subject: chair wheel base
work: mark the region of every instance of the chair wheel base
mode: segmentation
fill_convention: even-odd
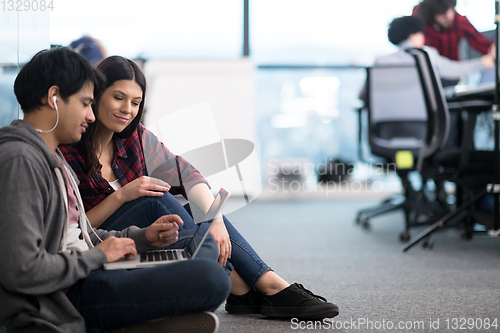
[[[433,240],[429,238],[425,238],[422,242],[422,248],[431,250],[432,248],[433,250],[434,242]]]
[[[465,240],[471,240],[473,237],[474,230],[463,229],[461,231],[461,238]]]
[[[369,219],[364,219],[366,220],[361,221],[361,226],[364,228],[362,229],[369,230],[371,229],[371,225],[368,220]]]
[[[400,233],[399,238],[402,243],[405,243],[409,241],[410,239],[410,235],[408,231],[403,231],[405,232]]]

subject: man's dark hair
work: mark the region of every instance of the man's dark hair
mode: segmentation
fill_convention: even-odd
[[[457,0],[423,0],[418,6],[418,14],[424,21],[424,23],[429,24],[435,23],[435,16],[445,14],[448,9],[452,9],[456,7]]]
[[[75,52],[65,47],[61,47],[50,50],[43,50],[39,52],[27,63],[23,66],[16,79],[14,85],[14,91],[18,101],[24,113],[30,113],[42,105],[42,98],[47,95],[48,89],[52,86],[57,86],[62,99],[66,102],[70,96],[78,92],[86,83],[90,82],[94,83],[94,95],[98,94],[100,89],[104,84],[104,78],[102,74],[95,70],[87,59]]]
[[[395,45],[398,45],[402,42],[408,39],[411,34],[414,34],[419,32],[423,32],[423,22],[419,17],[415,16],[405,16],[394,19],[390,24],[388,31],[388,37],[389,41]]]

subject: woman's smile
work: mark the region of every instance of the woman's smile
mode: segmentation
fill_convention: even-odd
[[[121,122],[125,122],[124,123],[128,122],[129,118],[120,116],[114,115],[115,118]]]

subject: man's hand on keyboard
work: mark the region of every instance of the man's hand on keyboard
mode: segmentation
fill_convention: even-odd
[[[182,219],[177,215],[165,215],[161,217],[148,227],[146,231],[146,236],[148,240],[153,246],[158,247],[165,246],[177,242],[178,238],[178,230],[180,225],[184,225]]]
[[[135,243],[132,239],[128,238],[117,238],[113,236],[110,236],[96,246],[102,250],[106,255],[108,263],[114,262],[118,260],[123,257],[127,257],[136,256],[137,254]]]

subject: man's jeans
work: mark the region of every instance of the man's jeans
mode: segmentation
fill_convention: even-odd
[[[215,311],[218,307],[229,295],[230,281],[223,269],[215,262],[204,259],[193,259],[149,268],[126,270],[115,270],[111,271],[99,270],[93,272],[86,278],[78,282],[68,290],[67,296],[83,316],[85,320],[88,332],[111,332],[117,328],[167,316],[204,311]]]
[[[191,215],[191,211],[189,205],[183,206],[170,193],[166,192],[160,197],[143,197],[127,203],[123,205],[109,218],[99,227],[106,230],[121,230],[132,225],[140,227],[147,227],[158,218],[164,215],[173,214],[178,214],[185,224],[179,228],[179,241],[185,240],[191,236],[198,227]],[[234,227],[224,215],[223,219],[231,241],[232,250],[231,257],[228,261],[225,268],[228,274],[235,269],[245,282],[255,289],[255,285],[260,277],[266,272],[272,269],[266,264],[262,260],[251,246],[245,239]],[[201,252],[199,258],[211,258],[207,254],[213,246],[217,247],[213,238],[209,235],[203,245],[210,248]],[[197,234],[203,234],[203,230],[209,226],[205,223],[202,223]],[[169,247],[182,248],[186,243],[177,243]]]

